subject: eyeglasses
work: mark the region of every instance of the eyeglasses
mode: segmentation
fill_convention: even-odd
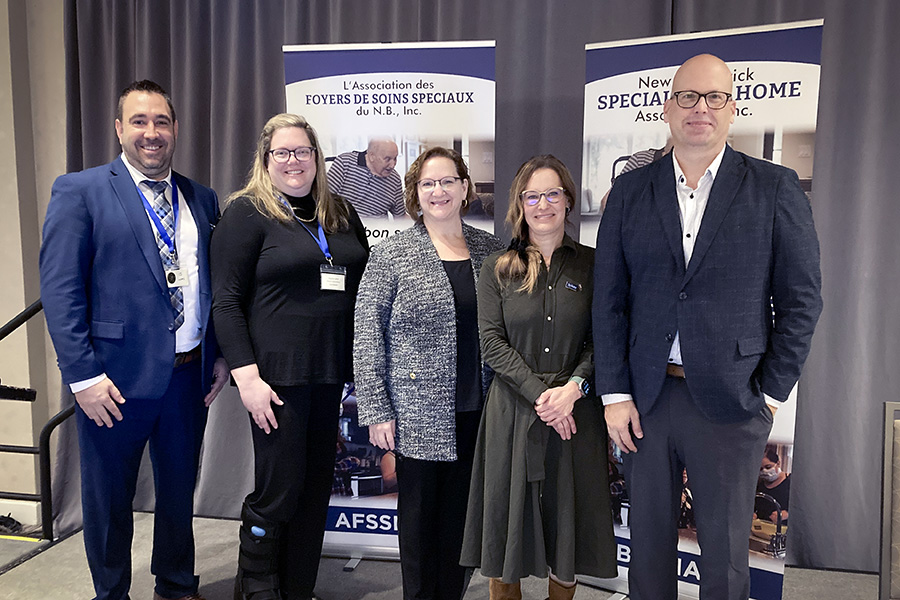
[[[289,150],[285,148],[280,148],[269,151],[274,161],[278,163],[287,163],[292,155],[297,161],[302,162],[310,160],[316,148],[312,147],[299,147],[292,150]]]
[[[417,183],[419,190],[426,193],[430,193],[434,191],[436,186],[440,186],[445,192],[453,189],[461,179],[460,177],[444,177],[439,180],[427,179],[419,180]]]
[[[546,198],[547,202],[551,204],[556,204],[565,196],[565,192],[563,188],[556,187],[540,192],[533,190],[528,190],[521,192],[520,196],[525,203],[530,206],[537,205],[542,197]]]
[[[697,105],[700,99],[704,98],[708,108],[715,110],[719,110],[725,107],[732,96],[731,94],[719,91],[714,91],[703,94],[692,90],[677,91],[672,94],[675,99],[678,106],[685,109],[690,109]]]

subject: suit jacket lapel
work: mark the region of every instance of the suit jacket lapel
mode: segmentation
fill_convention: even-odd
[[[138,191],[130,174],[122,161],[120,156],[111,165],[110,181],[115,194],[123,209],[140,248],[160,287],[164,291],[168,290],[157,243],[148,216],[139,196]]]
[[[685,284],[697,270],[716,235],[736,195],[747,168],[742,164],[737,154],[727,145],[725,153],[713,184],[692,254],[684,280]]]
[[[681,227],[680,213],[675,186],[675,180],[674,167],[672,162],[673,157],[667,156],[654,163],[655,175],[651,178],[652,198],[660,217],[667,241],[674,258],[682,273],[685,272],[684,251],[681,239],[682,232]]]

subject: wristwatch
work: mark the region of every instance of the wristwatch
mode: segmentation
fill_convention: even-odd
[[[584,378],[577,376],[573,376],[569,378],[569,382],[575,382],[578,386],[581,392],[583,397],[588,395],[590,391],[590,386],[588,381]]]

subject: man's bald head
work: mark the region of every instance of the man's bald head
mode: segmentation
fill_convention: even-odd
[[[733,87],[732,72],[726,63],[716,56],[709,54],[699,54],[685,61],[677,71],[673,80],[672,92],[691,88],[685,88],[683,84],[689,81],[694,82],[699,75],[715,82],[715,90],[732,93]]]
[[[702,156],[718,153],[724,146],[736,113],[736,105],[731,96],[733,89],[732,73],[727,64],[717,57],[710,54],[701,54],[688,59],[676,72],[672,86],[672,95],[664,104],[664,119],[669,125],[677,157],[685,157],[687,152],[698,153]],[[687,100],[687,108],[680,106],[679,101]],[[691,106],[691,95],[696,102]],[[710,102],[718,108],[710,108]]]
[[[392,139],[382,138],[374,138],[369,141],[366,154],[366,164],[369,170],[375,175],[381,177],[386,177],[390,175],[396,164],[399,151],[397,144]]]

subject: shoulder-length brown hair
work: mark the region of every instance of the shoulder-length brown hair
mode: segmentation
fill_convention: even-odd
[[[252,166],[245,186],[227,197],[226,205],[240,197],[247,197],[259,212],[270,218],[285,222],[293,220],[293,215],[281,201],[282,193],[275,187],[267,170],[272,138],[275,132],[284,128],[297,127],[305,131],[313,147],[316,164],[316,174],[312,185],[311,192],[317,207],[317,218],[326,232],[333,233],[348,226],[349,211],[343,200],[330,193],[327,183],[325,163],[315,130],[302,116],[286,113],[282,113],[274,116],[267,121],[259,136]]]
[[[509,205],[506,221],[510,227],[513,238],[509,249],[499,257],[495,265],[495,275],[501,283],[508,284],[515,280],[523,281],[517,291],[532,292],[535,288],[540,269],[541,257],[539,249],[531,244],[529,229],[524,213],[524,203],[521,196],[534,173],[542,169],[551,169],[557,173],[566,196],[566,214],[574,207],[576,195],[575,183],[567,167],[553,155],[547,154],[533,157],[524,163],[519,169],[510,188]]]
[[[467,184],[467,194],[460,209],[460,216],[464,216],[467,212],[470,204],[476,199],[475,186],[471,179],[467,165],[459,153],[452,149],[438,146],[427,149],[421,153],[410,166],[405,176],[405,206],[408,214],[417,221],[422,221],[421,211],[418,194],[418,181],[425,162],[429,159],[435,157],[445,157],[454,162],[458,177]]]

